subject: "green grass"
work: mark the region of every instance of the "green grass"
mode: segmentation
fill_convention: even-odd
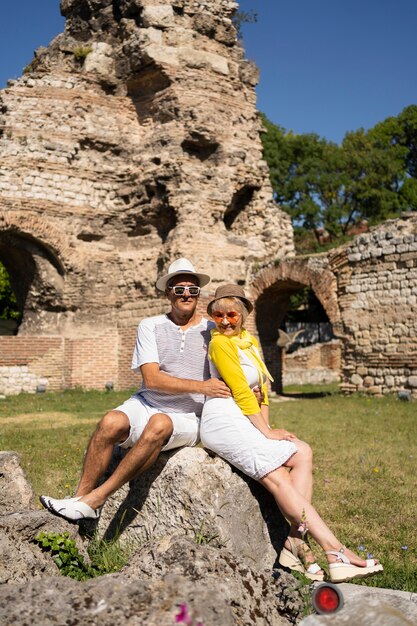
[[[417,419],[415,402],[401,402],[394,397],[378,398],[338,395],[336,385],[285,389],[289,401],[271,403],[271,420],[275,426],[287,428],[311,444],[315,455],[314,473],[315,481],[314,505],[338,537],[352,549],[362,546],[381,560],[385,569],[382,575],[366,580],[363,584],[417,592],[417,534],[415,530],[416,504]],[[75,390],[53,394],[31,395],[23,394],[0,401],[0,450],[16,450],[21,455],[21,462],[37,494],[49,492],[63,497],[72,493],[77,483],[84,450],[97,421],[108,410],[116,406],[129,396],[129,392],[86,392]]]
[[[311,444],[314,452],[314,476],[315,482],[314,503],[318,511],[340,540],[353,549],[363,546],[364,557],[369,552],[379,558],[384,566],[384,573],[368,580],[363,584],[417,592],[417,534],[414,529],[417,505],[416,490],[417,433],[416,402],[400,402],[396,397],[372,398],[361,396],[342,396],[328,388],[320,388],[321,396],[311,388],[303,388],[299,394],[287,392],[289,396],[301,398],[293,402],[271,403],[271,420],[276,427],[284,427]]]
[[[97,422],[106,411],[117,406],[129,396],[129,392],[109,392],[70,390],[59,393],[35,394],[21,394],[17,396],[11,396],[0,402],[0,450],[14,450],[20,454],[22,466],[27,474],[36,494],[51,493],[61,498],[73,493],[78,481],[80,469],[87,444]]]

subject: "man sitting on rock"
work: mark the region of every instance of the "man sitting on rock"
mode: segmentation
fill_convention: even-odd
[[[196,310],[201,287],[209,284],[210,276],[195,271],[193,265],[186,258],[180,258],[170,265],[168,273],[157,280],[156,286],[160,291],[164,291],[171,305],[169,313],[144,319],[139,324],[131,369],[140,370],[143,378],[142,388],[129,399],[102,418],[90,440],[85,457],[82,474],[74,498],[56,499],[46,496],[40,496],[41,504],[51,512],[71,522],[86,518],[96,519],[106,500],[122,486],[150,467],[161,452],[184,446],[194,446],[198,441],[199,421],[205,396],[225,398],[231,396],[231,392],[222,380],[209,378],[207,351],[212,323],[203,318]],[[101,486],[96,486],[110,463],[114,445],[130,449],[111,476]]]

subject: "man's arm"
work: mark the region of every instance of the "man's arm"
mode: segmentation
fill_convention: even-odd
[[[223,381],[216,378],[212,378],[204,381],[177,378],[160,371],[159,363],[147,363],[140,366],[140,368],[146,389],[153,389],[161,392],[174,394],[183,393],[200,393],[210,397],[228,398],[232,395],[230,389]]]

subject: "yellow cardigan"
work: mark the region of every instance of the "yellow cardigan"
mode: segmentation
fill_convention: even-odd
[[[228,337],[224,335],[218,334],[211,338],[208,354],[210,359],[217,369],[221,377],[231,390],[235,401],[244,415],[249,415],[260,413],[260,407],[248,383],[245,375],[242,369],[236,344]],[[268,405],[267,386],[265,382],[262,386],[262,390],[264,397],[262,404]],[[251,336],[254,345],[257,349],[259,345],[255,338]]]

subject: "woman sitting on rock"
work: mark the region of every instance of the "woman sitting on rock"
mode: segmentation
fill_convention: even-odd
[[[311,550],[304,540],[307,530],[325,552],[329,566],[330,581],[340,582],[359,577],[367,577],[383,570],[382,565],[375,559],[364,560],[342,545],[320,517],[312,505],[312,455],[310,447],[291,433],[283,429],[270,428],[269,423],[266,381],[271,377],[259,354],[256,341],[244,327],[247,316],[254,308],[239,285],[225,285],[217,289],[214,297],[208,304],[207,311],[216,324],[209,347],[211,375],[223,379],[232,391],[233,398],[208,398],[204,406],[201,424],[201,439],[204,446],[213,451],[249,476],[261,483],[273,496],[278,506],[291,525],[290,532],[280,556],[280,564],[303,573],[312,580],[323,580],[324,572],[314,560]],[[262,386],[264,399],[260,408],[251,390],[258,385]]]

